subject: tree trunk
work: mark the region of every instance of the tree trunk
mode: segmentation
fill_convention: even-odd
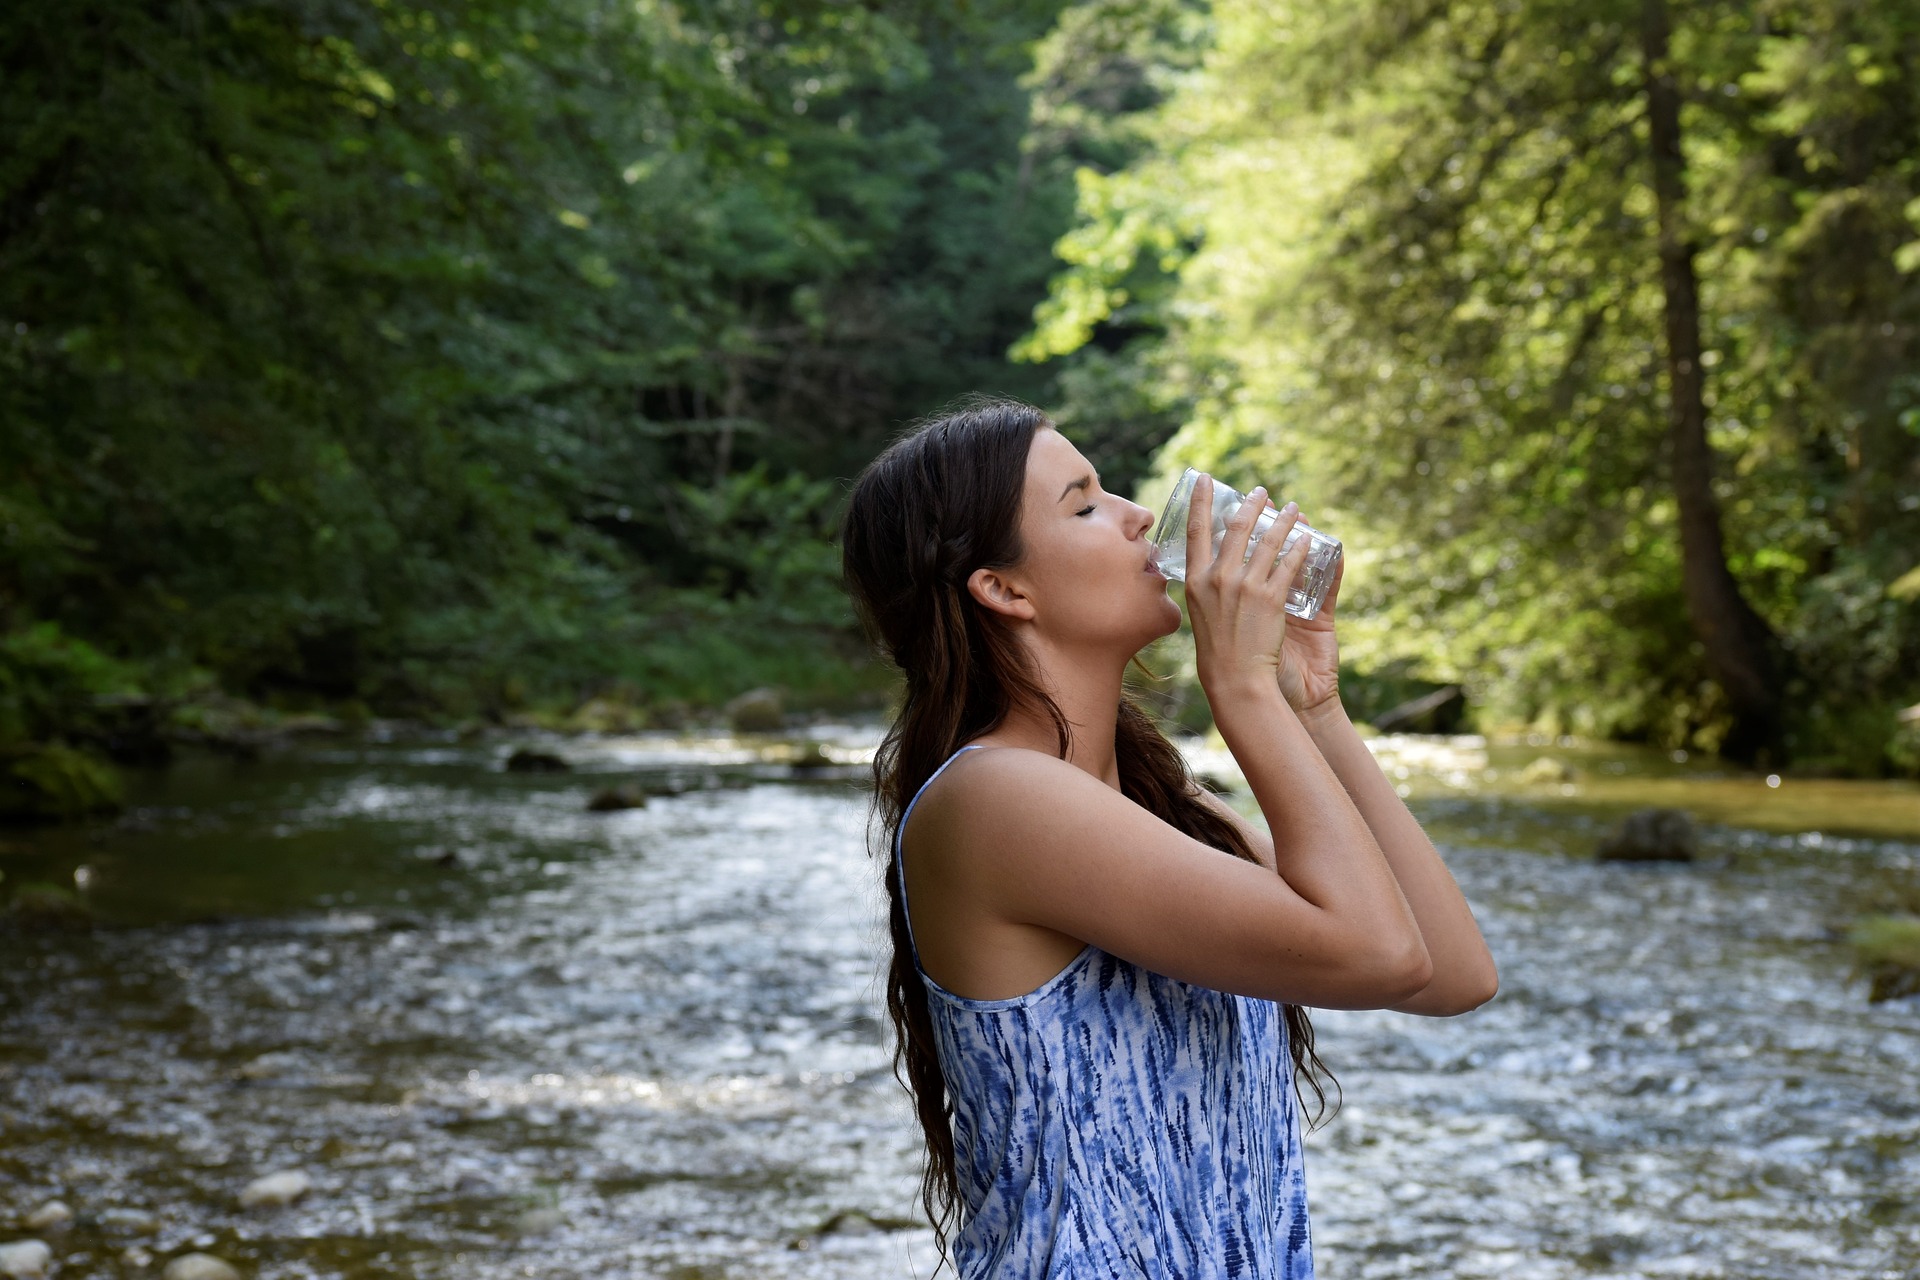
[[[1695,249],[1684,213],[1685,183],[1678,90],[1670,63],[1668,0],[1645,0],[1643,35],[1645,89],[1658,224],[1669,381],[1669,449],[1680,524],[1684,594],[1692,626],[1704,649],[1709,668],[1728,699],[1734,723],[1721,751],[1731,758],[1751,763],[1774,756],[1779,751],[1782,714],[1779,647],[1772,630],[1744,598],[1727,564],[1720,511],[1712,486],[1712,456],[1706,433]]]

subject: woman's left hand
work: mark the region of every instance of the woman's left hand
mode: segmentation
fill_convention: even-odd
[[[1316,616],[1309,621],[1289,613],[1278,665],[1278,683],[1283,694],[1296,713],[1304,715],[1311,711],[1339,706],[1338,676],[1339,672],[1338,644],[1335,629],[1335,607],[1344,571],[1343,557],[1336,565],[1334,576]]]

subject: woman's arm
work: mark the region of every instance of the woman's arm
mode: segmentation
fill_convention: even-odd
[[[1391,1007],[1403,1012],[1443,1016],[1465,1012],[1489,1001],[1498,990],[1497,970],[1469,907],[1439,853],[1388,780],[1354,728],[1337,696],[1300,717],[1315,746],[1339,779],[1380,846],[1416,918],[1433,963],[1433,977],[1427,986],[1409,999]]]

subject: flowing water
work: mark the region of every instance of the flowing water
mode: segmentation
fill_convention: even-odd
[[[873,729],[817,729],[837,767],[791,769],[764,743],[660,737],[554,741],[574,771],[534,776],[503,772],[506,744],[421,741],[337,744],[246,763],[202,759],[144,781],[134,809],[115,823],[5,836],[0,895],[36,880],[77,887],[96,919],[92,929],[0,927],[0,1242],[37,1234],[54,1247],[58,1277],[135,1275],[122,1250],[213,1252],[257,1277],[928,1277],[936,1255],[916,1216],[917,1130],[891,1075],[877,995],[879,892],[857,767]],[[1634,752],[1405,738],[1377,743],[1478,910],[1504,975],[1499,998],[1460,1020],[1321,1013],[1322,1050],[1345,1086],[1345,1108],[1309,1141],[1309,1180],[1323,1277],[1908,1277],[1920,1272],[1920,999],[1870,1006],[1837,938],[1858,913],[1915,906],[1920,884],[1920,789],[1739,778]],[[1700,863],[1656,868],[1594,864],[1589,851],[1613,816],[1646,797],[1708,815]],[[236,1197],[253,1178],[284,1169],[310,1175],[314,1191],[287,1208],[242,1210]],[[587,796],[614,781],[661,791],[641,809],[590,814]],[[29,1233],[22,1217],[57,1196],[79,1215],[63,1231]],[[1196,763],[1232,782],[1230,762],[1195,746]]]

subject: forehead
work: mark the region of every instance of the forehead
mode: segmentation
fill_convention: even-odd
[[[1094,469],[1083,455],[1057,429],[1043,428],[1035,432],[1030,447],[1027,470],[1028,487],[1033,494],[1048,502],[1055,500],[1063,486],[1071,481],[1092,473]]]

